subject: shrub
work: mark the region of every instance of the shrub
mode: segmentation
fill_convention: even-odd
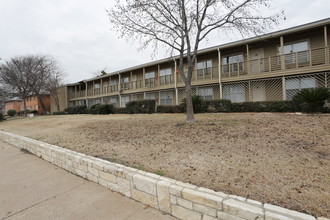
[[[95,104],[97,105],[92,105],[87,111],[88,113],[93,114],[110,114],[114,113],[114,109],[113,105],[107,104],[101,105],[103,104]]]
[[[162,106],[157,106],[157,108],[156,112],[159,113],[181,113],[185,112],[182,105],[176,105],[166,106],[160,105]]]
[[[201,96],[197,95],[193,95],[192,97],[192,101],[194,113],[200,113],[206,111],[203,108],[203,98]],[[183,99],[181,104],[183,109],[184,109],[184,112],[186,112],[186,98]]]
[[[12,117],[13,116],[16,114],[16,110],[11,110],[13,109],[9,110],[8,109],[7,114]]]
[[[36,110],[27,110],[27,114],[37,114],[39,112]],[[23,112],[24,114],[24,111]]]
[[[201,112],[230,112],[231,110],[231,102],[230,100],[222,99],[220,100],[203,100],[202,106],[201,110],[203,111]]]
[[[2,112],[0,112],[0,121],[6,120],[5,119],[5,118]]]
[[[305,112],[313,112],[322,111],[323,107],[324,106],[326,101],[330,98],[330,90],[327,88],[320,87],[322,88],[320,88],[303,89],[297,93],[293,98],[292,100],[301,106],[302,110]]]
[[[121,108],[117,107],[115,108],[114,109],[114,113],[117,114],[127,114],[128,113],[126,108],[124,107]]]
[[[260,102],[249,102],[235,103],[231,103],[231,111],[234,112],[292,112],[301,111],[301,108],[295,102],[291,101],[262,101]]]
[[[58,112],[53,112],[52,115],[65,115],[65,112],[63,111],[56,111]]]
[[[71,106],[73,107],[69,107],[65,109],[64,108],[64,112],[66,112],[68,114],[86,114],[86,108],[88,107],[84,106]]]
[[[155,111],[156,105],[155,100],[143,100],[139,101],[131,101],[126,104],[126,108],[128,113],[132,114],[139,113],[147,113],[152,114],[150,113],[155,113]]]

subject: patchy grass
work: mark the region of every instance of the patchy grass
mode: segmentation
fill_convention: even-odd
[[[234,114],[202,114],[196,115],[197,122],[193,124],[183,123],[186,115],[178,114],[127,115],[114,115],[102,116],[86,115],[37,117],[33,120],[26,119],[7,121],[0,124],[1,129],[21,134],[77,151],[134,167],[139,167],[147,171],[160,174],[179,180],[220,191],[245,197],[277,205],[318,216],[330,217],[330,115],[304,115],[260,113],[236,113]]]

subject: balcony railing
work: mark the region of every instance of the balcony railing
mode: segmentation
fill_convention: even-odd
[[[194,70],[192,76],[192,82],[213,80],[217,81],[219,78],[219,71],[221,71],[221,77],[234,77],[246,75],[254,75],[295,69],[313,67],[330,63],[330,48],[326,47],[291,53],[283,55],[278,55],[270,57],[250,60],[246,61],[227,64],[212,67]],[[144,88],[149,88],[166,85],[174,84],[174,77],[177,77],[177,83],[182,83],[181,74],[171,74],[169,75],[159,76],[159,78],[152,78],[141,80],[128,82],[120,84],[121,91],[130,90],[134,90]],[[88,88],[87,96],[98,96],[98,95],[115,93],[119,91],[118,85],[112,85],[110,86],[106,86],[96,89]],[[68,95],[70,99],[85,97],[87,91],[84,90],[80,91],[70,91]]]
[[[276,71],[280,71],[308,67],[316,66],[326,64],[329,60],[330,52],[329,48],[325,48],[323,47],[304,51],[289,53],[290,54],[279,55],[266,58],[256,59],[240,62],[222,65],[222,77],[228,77],[244,75],[248,74],[249,75],[267,73]]]
[[[145,86],[146,88],[155,87],[155,78],[148,78],[150,79],[145,79]]]
[[[159,77],[159,84],[161,85],[165,85],[174,83],[174,79],[173,74],[169,74],[171,75],[164,75]]]

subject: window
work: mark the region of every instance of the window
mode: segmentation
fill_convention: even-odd
[[[315,77],[306,77],[308,78],[294,79],[287,79],[286,82],[286,96],[287,100],[291,100],[293,96],[299,92],[300,90],[310,88],[316,88],[316,81]]]
[[[122,83],[128,83],[129,81],[129,77],[125,77],[121,78]]]
[[[115,97],[111,97],[110,100],[110,104],[114,106],[115,108],[117,104],[117,98]]]
[[[100,88],[100,84],[99,83],[95,83],[94,85],[94,89],[99,89]]]
[[[203,78],[209,76],[211,76],[212,66],[212,60],[207,60],[209,61],[205,61],[199,62],[197,64],[197,77],[199,78]]]
[[[121,99],[121,107],[126,107],[126,105],[130,100],[129,101],[129,96],[122,96]]]
[[[232,101],[233,102],[244,102],[245,100],[245,92],[244,85],[236,84],[238,85],[224,85],[223,88],[223,95],[224,99],[228,99]]]
[[[34,108],[34,110],[38,110],[38,105],[35,105]]]
[[[36,96],[34,96],[34,100],[36,100]]]
[[[156,94],[154,93],[146,93],[146,100],[155,100],[156,98]]]
[[[155,77],[155,72],[147,72],[149,73],[145,73],[145,79],[150,79]]]
[[[298,63],[306,62],[309,61],[308,56],[308,52],[309,48],[308,43],[307,41],[301,41],[303,42],[292,43],[284,45],[284,51],[285,59],[285,63],[288,64],[296,63],[296,54],[294,53],[297,53]],[[278,47],[278,53],[280,56],[281,52],[281,47]]]
[[[170,90],[169,92],[161,92],[160,95],[160,105],[172,105],[173,103],[173,94]]]
[[[203,99],[208,100],[212,100],[213,98],[213,88],[198,88],[198,95],[202,97]]]
[[[238,55],[227,56],[222,58],[222,65],[224,65],[224,67],[223,71],[226,72],[231,72],[242,71],[243,69],[243,63],[244,59],[243,54],[236,54]]]
[[[166,68],[168,69],[164,69],[160,70],[160,76],[171,75],[172,73],[172,72],[171,68]]]
[[[101,99],[95,99],[95,104],[101,104]]]
[[[117,85],[117,83],[116,79],[112,79],[114,80],[111,80],[111,86]]]
[[[234,63],[243,62],[244,58],[243,59],[243,54],[237,54],[239,55],[235,55],[224,57],[223,56],[222,63],[223,64],[230,64]]]

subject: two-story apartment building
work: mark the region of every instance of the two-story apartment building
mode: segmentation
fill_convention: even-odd
[[[50,95],[40,95],[38,99],[38,97],[34,95],[31,95],[26,98],[26,106],[27,110],[33,111],[37,111],[38,114],[49,114],[50,110]],[[24,105],[23,100],[19,99],[13,99],[5,102],[5,109],[6,113],[8,110],[16,110],[16,112],[24,111]],[[42,101],[46,111],[44,111],[44,109],[42,107],[41,101]]]
[[[284,100],[290,100],[295,93],[304,88],[330,87],[330,50],[328,44],[330,40],[330,18],[287,29],[206,49],[198,51],[196,67],[192,77],[193,93],[201,96],[205,99],[229,99],[234,102]],[[102,76],[67,85],[60,90],[64,93],[61,98],[67,106],[82,105],[90,106],[97,103],[112,104],[118,107],[124,107],[126,103],[133,100],[154,99],[158,105],[179,105],[185,96],[185,89],[178,70],[179,56],[169,58],[129,68]]]

